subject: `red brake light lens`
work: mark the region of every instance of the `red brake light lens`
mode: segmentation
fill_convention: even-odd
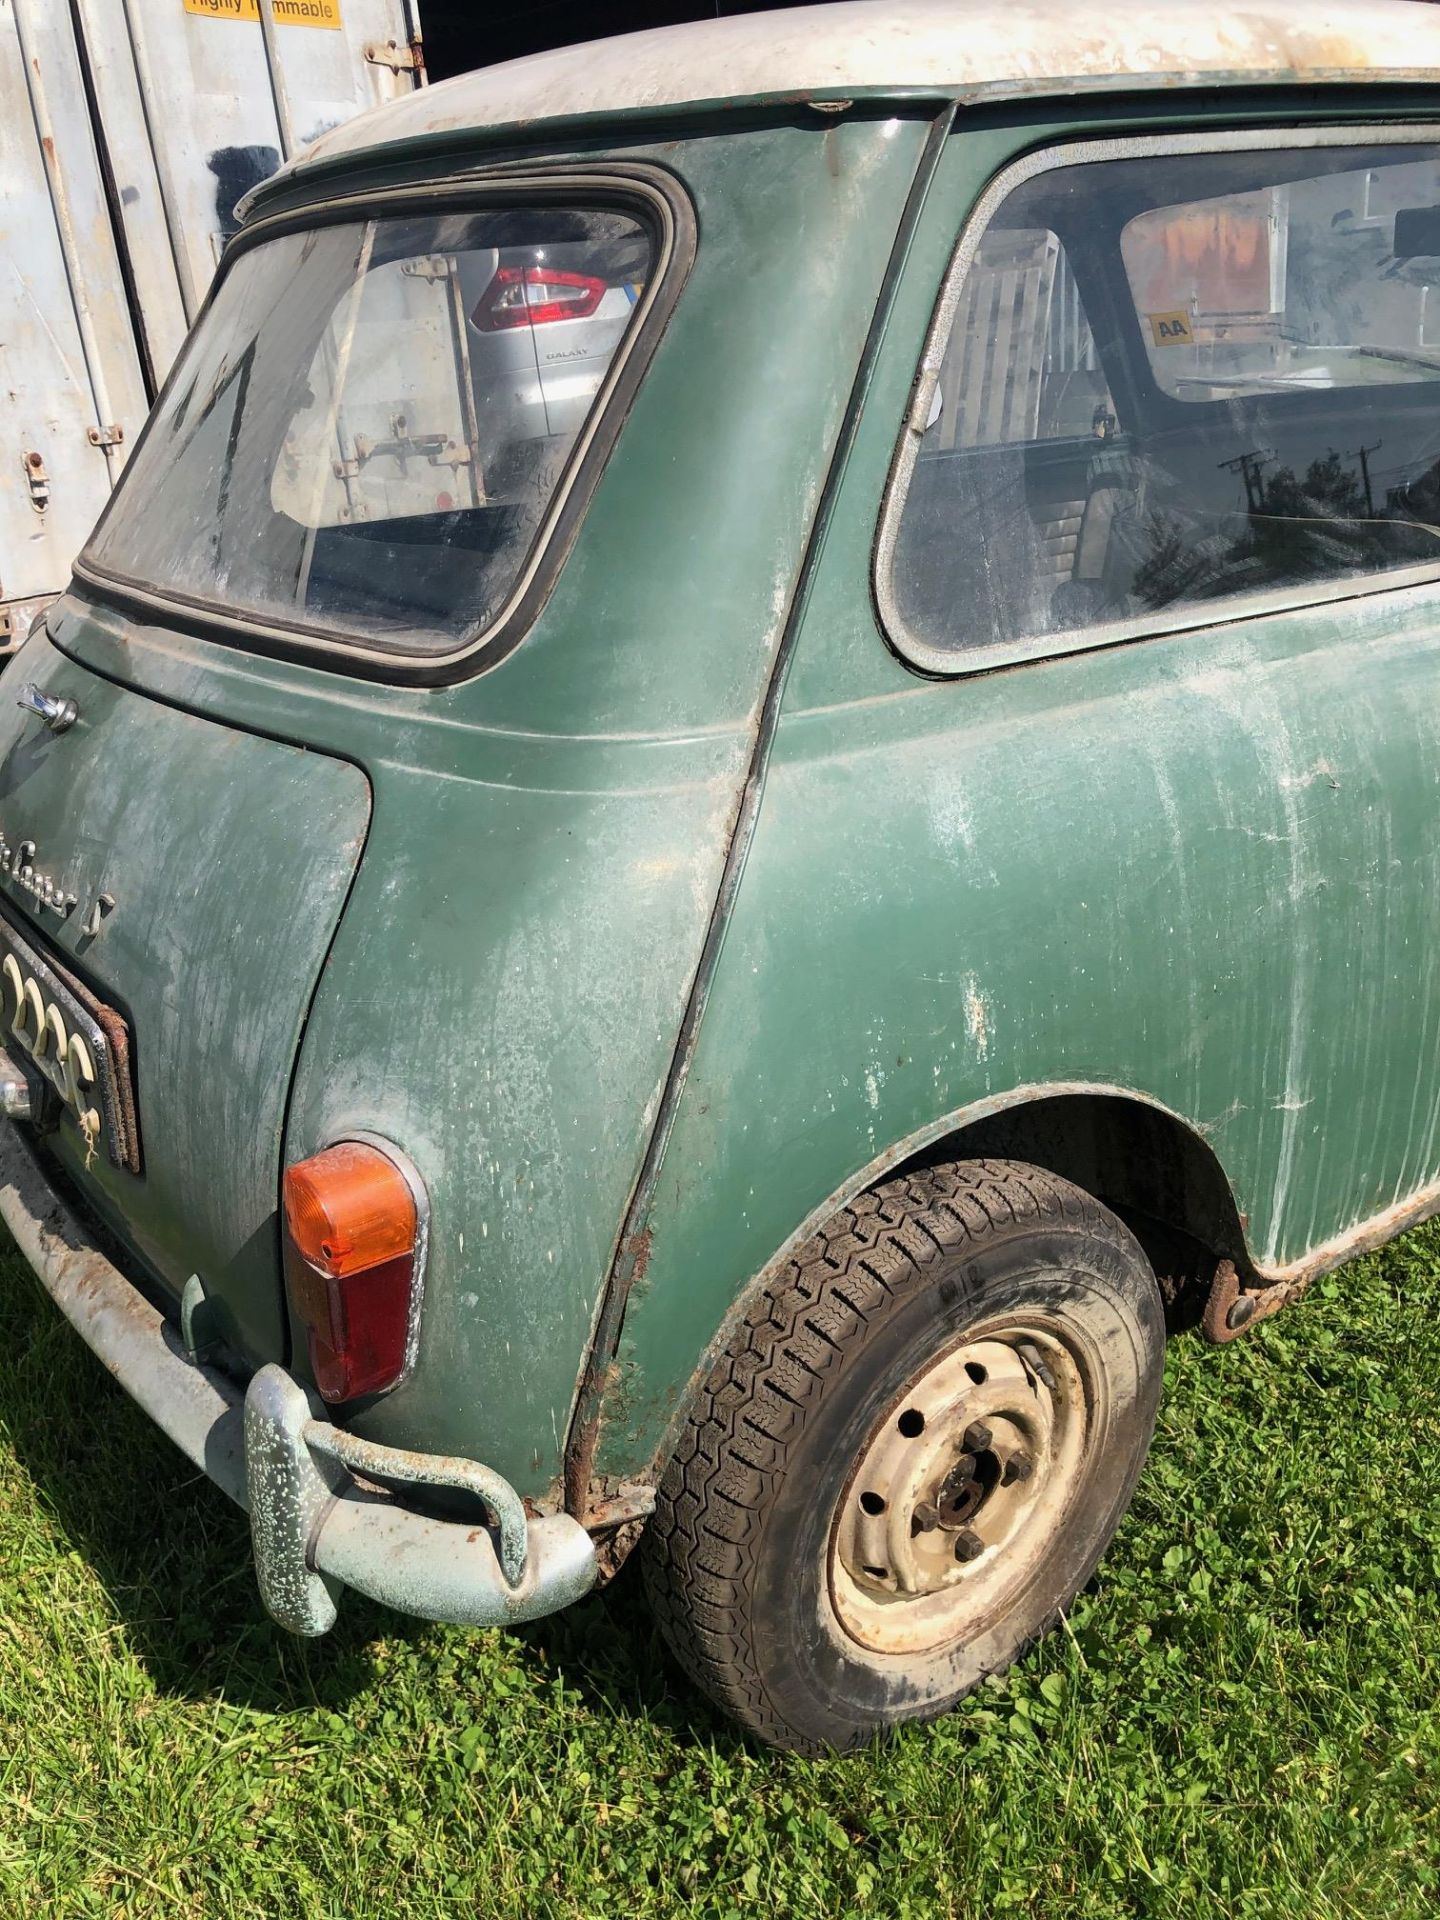
[[[419,1227],[418,1208],[409,1180],[383,1151],[360,1142],[343,1142],[285,1170],[283,1182],[286,1280],[292,1306],[307,1330],[311,1369],[322,1397],[332,1405],[393,1386],[405,1368],[408,1346]]]
[[[501,266],[471,313],[471,323],[481,332],[495,331],[594,315],[608,287],[600,278],[537,265],[528,267]]]

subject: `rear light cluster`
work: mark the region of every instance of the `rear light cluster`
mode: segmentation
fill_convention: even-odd
[[[370,1145],[344,1141],[286,1169],[283,1180],[286,1281],[292,1307],[307,1330],[311,1371],[322,1397],[333,1405],[394,1386],[408,1363],[421,1219],[411,1181],[389,1155]]]
[[[594,315],[608,287],[605,280],[573,272],[539,266],[525,267],[501,266],[471,313],[471,322],[478,331],[489,332]]]

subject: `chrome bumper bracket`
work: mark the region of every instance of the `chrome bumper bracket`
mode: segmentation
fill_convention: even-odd
[[[265,1606],[278,1623],[299,1636],[314,1637],[328,1631],[337,1618],[335,1586],[310,1566],[311,1544],[339,1485],[348,1477],[343,1467],[312,1454],[305,1437],[313,1416],[308,1396],[279,1366],[263,1367],[251,1380],[245,1399],[245,1447],[252,1544],[258,1584]]]

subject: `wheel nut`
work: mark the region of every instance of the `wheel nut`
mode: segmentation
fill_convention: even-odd
[[[972,1529],[967,1527],[959,1530],[955,1537],[953,1549],[956,1560],[962,1562],[972,1562],[984,1552],[984,1543],[978,1534]]]
[[[912,1537],[917,1534],[933,1531],[943,1524],[942,1514],[932,1502],[920,1502],[913,1511],[911,1527]]]
[[[967,1427],[962,1437],[962,1445],[965,1451],[970,1454],[983,1453],[990,1448],[993,1436],[991,1428],[982,1421],[976,1421]]]
[[[1027,1482],[1033,1475],[1033,1463],[1029,1456],[1022,1453],[1012,1454],[1006,1461],[1002,1473],[1002,1485]]]

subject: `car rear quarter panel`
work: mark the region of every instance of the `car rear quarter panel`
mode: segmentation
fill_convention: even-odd
[[[531,635],[501,662],[467,682],[426,692],[386,687],[164,633],[98,611],[71,617],[67,645],[168,697],[356,760],[375,796],[367,850],[311,1008],[293,1089],[284,1156],[293,1161],[356,1129],[388,1137],[411,1157],[430,1189],[431,1225],[417,1368],[406,1384],[353,1416],[355,1429],[382,1442],[479,1457],[536,1496],[556,1482],[577,1378],[713,904],[766,679],[896,227],[924,140],[924,121],[864,119],[837,129],[803,113],[795,121],[623,152],[676,170],[693,196],[701,230],[696,261],[559,580]]]

